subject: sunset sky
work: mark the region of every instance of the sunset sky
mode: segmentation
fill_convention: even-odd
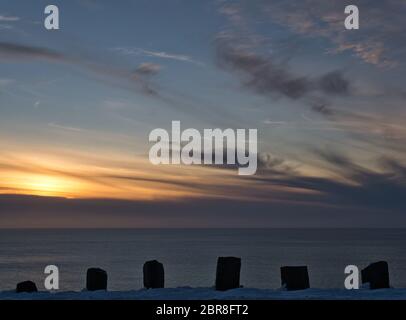
[[[344,3],[340,0],[257,0],[228,1],[144,0],[101,1],[90,0],[52,1],[60,9],[60,30],[49,31],[44,28],[44,9],[49,1],[1,0],[0,10],[0,227],[359,227],[406,227],[406,87],[406,26],[404,22],[406,2],[397,0],[379,1],[351,1],[360,9],[360,30],[344,29]],[[149,147],[148,134],[155,128],[170,129],[172,120],[180,120],[182,128],[254,128],[258,129],[259,168],[255,176],[238,176],[236,169],[218,166],[152,165],[148,158]]]

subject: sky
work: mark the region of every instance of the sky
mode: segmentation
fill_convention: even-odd
[[[60,30],[44,29],[46,1],[1,0],[0,9],[0,228],[140,227],[406,227],[406,135],[405,118],[406,3],[402,1],[352,1],[360,10],[360,27],[357,31],[344,29],[345,5],[340,0],[243,0],[239,1],[133,0],[114,1],[100,0],[52,1],[59,8]],[[253,128],[258,129],[258,172],[252,176],[239,176],[234,168],[223,166],[152,165],[147,157],[150,147],[148,136],[154,128],[170,128],[173,120],[180,120],[182,129],[191,128]]]

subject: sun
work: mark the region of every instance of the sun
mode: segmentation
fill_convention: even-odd
[[[62,184],[60,180],[56,178],[50,177],[39,177],[36,179],[34,179],[26,183],[30,186],[30,187],[36,190],[41,191],[60,191],[62,188]]]
[[[69,197],[72,191],[76,189],[74,184],[72,181],[59,177],[50,176],[42,175],[31,175],[26,177],[22,183],[21,187],[26,190],[30,190],[30,193],[43,196],[60,196]]]

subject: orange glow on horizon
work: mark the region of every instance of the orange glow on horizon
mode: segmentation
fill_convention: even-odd
[[[105,198],[131,200],[180,199],[187,197],[201,196],[202,192],[183,186],[182,182],[186,181],[203,180],[198,178],[203,168],[190,168],[170,166],[154,166],[145,159],[133,156],[129,157],[122,156],[118,158],[101,154],[92,154],[76,153],[70,154],[66,151],[40,154],[15,151],[4,156],[0,163],[1,167],[0,174],[0,194],[15,194],[73,198]],[[208,178],[205,183],[209,183],[214,179]]]
[[[103,198],[129,200],[143,200],[147,201],[162,200],[168,200],[175,201],[187,198],[220,198],[263,201],[278,201],[281,193],[288,194],[297,194],[314,193],[315,191],[270,184],[259,184],[253,179],[249,177],[241,178],[235,170],[223,170],[200,166],[163,165],[159,166],[152,165],[145,156],[130,156],[122,154],[118,157],[111,156],[112,153],[94,153],[90,154],[76,151],[62,150],[55,150],[45,153],[30,152],[13,150],[0,159],[0,194],[14,194],[72,198]],[[329,175],[318,168],[306,167],[302,166],[301,175],[320,176]],[[285,202],[287,197],[282,197]],[[264,198],[264,194],[270,195]]]
[[[57,195],[61,195],[66,197],[70,197],[69,195],[70,191],[74,189],[78,189],[78,185],[71,181],[53,176],[35,175],[28,175],[25,180],[22,184],[22,189],[31,190],[38,195],[53,196]]]

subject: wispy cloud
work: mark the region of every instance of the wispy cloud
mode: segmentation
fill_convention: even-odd
[[[139,65],[135,71],[136,75],[137,74],[148,76],[154,75],[158,73],[160,71],[161,67],[160,65],[152,63],[143,63]]]
[[[0,87],[9,85],[15,83],[15,80],[13,79],[4,78],[0,78]]]
[[[118,52],[125,55],[138,55],[150,57],[151,57],[174,60],[178,61],[191,63],[202,66],[203,64],[202,62],[198,61],[187,55],[170,53],[162,51],[155,51],[147,50],[139,48],[135,48],[117,47],[119,48],[114,48],[114,51]]]
[[[24,58],[33,58],[53,60],[63,60],[68,61],[69,59],[65,55],[49,49],[47,48],[37,47],[26,45],[14,43],[6,42],[0,42],[0,58],[7,58],[11,59]]]
[[[344,12],[344,3],[340,0],[322,1],[318,0],[288,1],[275,1],[260,1],[262,12],[274,22],[286,27],[296,34],[309,37],[318,37],[330,41],[332,45],[328,53],[338,53],[347,52],[352,54],[367,63],[378,66],[391,67],[399,63],[406,50],[404,17],[406,10],[406,5],[403,1],[390,0],[382,2],[367,0],[359,0],[354,3],[360,8],[360,29],[355,32],[347,31],[342,24],[346,16]]]
[[[13,26],[8,24],[0,24],[0,30],[12,30],[13,28]]]
[[[134,186],[147,186],[162,191],[165,195],[171,190],[185,190],[180,198],[164,197],[151,199],[137,198],[91,198],[77,199],[45,198],[17,195],[0,195],[0,203],[3,209],[0,213],[0,218],[10,225],[15,223],[21,227],[21,220],[29,223],[33,221],[42,227],[49,224],[62,225],[68,215],[70,221],[79,221],[80,226],[86,225],[82,213],[93,216],[104,214],[106,226],[114,222],[117,226],[139,225],[159,226],[170,217],[170,226],[197,226],[202,227],[202,223],[217,226],[256,226],[260,227],[280,225],[289,226],[366,226],[397,226],[405,224],[404,210],[406,205],[404,197],[406,189],[405,180],[406,170],[405,165],[394,159],[380,159],[380,170],[373,170],[360,165],[343,155],[332,152],[313,150],[320,159],[327,160],[332,170],[343,178],[307,176],[302,175],[288,165],[285,159],[273,156],[265,157],[259,174],[246,180],[234,175],[227,180],[225,175],[219,185],[216,181],[210,183],[189,175],[146,175],[139,172],[126,172],[121,168],[116,173],[99,166],[97,170],[86,168],[80,172],[69,173],[63,170],[42,170],[44,174],[56,174],[60,177],[74,179],[90,183],[93,189],[102,185],[109,190],[125,185],[131,191]],[[11,186],[4,188],[3,193],[11,193],[23,190],[13,190]],[[7,164],[12,170],[20,170],[15,164]],[[55,216],[55,211],[63,213]],[[91,223],[94,227],[94,219],[90,219]],[[196,193],[184,193],[188,190]],[[21,170],[26,170],[23,165]]]
[[[352,3],[360,8],[360,29],[355,31],[346,30],[343,23],[346,16],[344,12],[345,4],[340,0],[325,1],[321,0],[275,0],[271,1],[261,0],[254,1],[248,0],[226,2],[219,8],[219,12],[225,16],[233,27],[248,31],[249,22],[265,20],[272,24],[277,24],[289,30],[293,36],[322,39],[330,43],[331,47],[324,51],[329,54],[349,53],[367,63],[382,67],[392,67],[402,62],[402,58],[406,52],[405,40],[406,28],[404,22],[404,18],[406,11],[406,6],[403,1],[391,0],[384,1],[358,0]]]
[[[83,130],[83,129],[75,127],[61,125],[54,123],[48,123],[48,126],[53,128],[65,130],[77,132],[82,132]]]
[[[378,207],[386,209],[398,209],[403,210],[406,206],[406,202],[403,195],[406,191],[406,168],[404,163],[392,158],[383,157],[377,160],[378,165],[377,169],[373,169],[360,165],[345,155],[335,152],[330,151],[314,150],[314,152],[325,164],[333,172],[342,178],[309,177],[293,175],[287,175],[279,180],[272,175],[264,179],[266,175],[255,177],[259,180],[266,181],[271,184],[280,184],[292,188],[302,188],[312,191],[318,191],[314,196],[309,196],[306,201],[313,201],[322,202],[326,204],[337,204],[367,207]]]
[[[274,56],[259,53],[257,47],[240,40],[232,34],[223,33],[217,37],[216,41],[217,65],[223,69],[235,73],[241,81],[243,87],[262,95],[274,97],[285,97],[291,99],[309,98],[312,105],[316,101],[324,101],[328,96],[337,95],[348,95],[350,92],[350,84],[341,71],[333,71],[317,77],[313,77],[297,74],[293,71],[289,69],[287,65]]]
[[[91,59],[77,55],[62,53],[48,48],[8,42],[0,42],[0,59],[9,60],[23,59],[30,60],[36,59],[56,63],[61,63],[75,65],[83,68],[93,73],[118,80],[125,80],[132,84],[130,87],[122,83],[120,85],[128,89],[135,89],[147,95],[159,96],[157,89],[152,85],[151,77],[157,74],[160,69],[159,65],[150,63],[142,63],[134,70],[128,70],[113,64],[108,64],[99,59],[95,55]]]
[[[12,16],[0,15],[0,22],[12,22],[19,21],[20,19],[20,17],[14,16]]]

